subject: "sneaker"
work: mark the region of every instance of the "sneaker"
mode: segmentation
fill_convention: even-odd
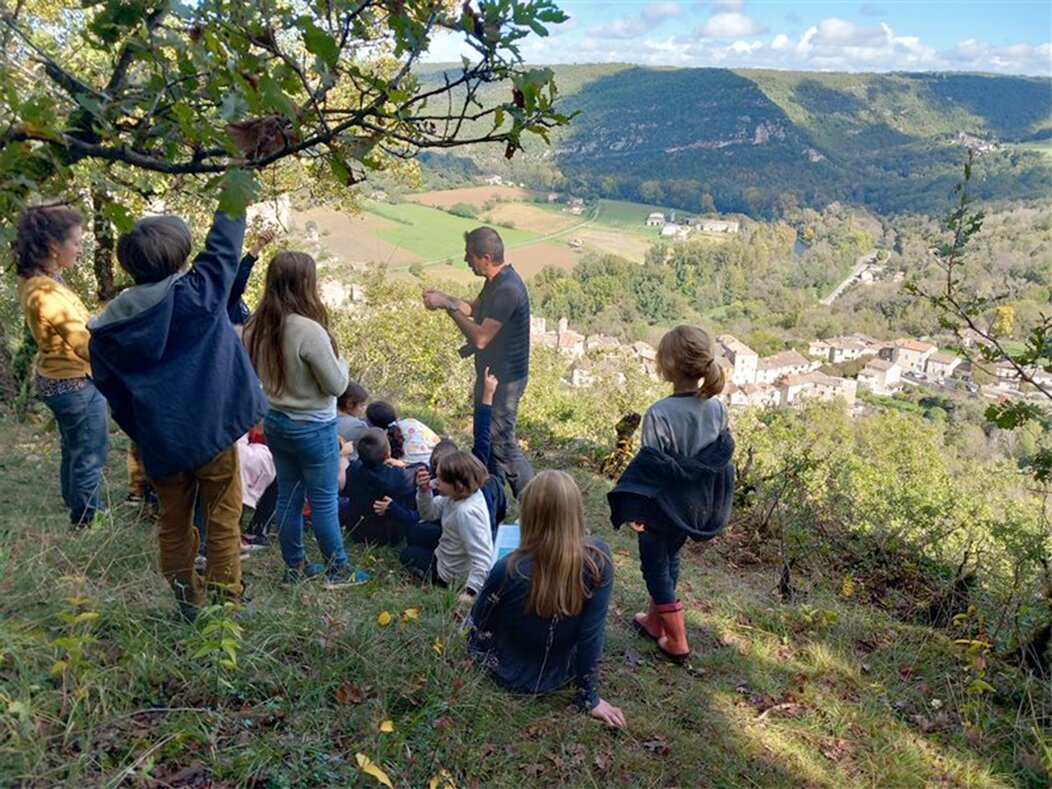
[[[348,563],[345,563],[329,569],[326,574],[325,587],[331,589],[363,584],[369,581],[370,577],[366,572],[359,570]]]
[[[319,576],[325,572],[325,566],[320,563],[311,563],[313,564],[302,565],[298,567],[286,567],[281,583],[284,585],[294,585],[302,582],[307,581]]]
[[[194,569],[200,572],[204,570],[206,566],[207,562],[207,556],[198,554],[194,559]]]
[[[268,548],[271,546],[271,540],[265,535],[261,535],[243,534],[241,538],[241,545],[242,551],[250,551]]]

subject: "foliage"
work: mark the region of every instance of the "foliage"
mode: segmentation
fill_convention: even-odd
[[[553,107],[556,91],[550,70],[522,67],[519,46],[528,34],[544,35],[567,17],[548,0],[492,0],[475,9],[450,3],[335,0],[331,2],[241,3],[222,0],[186,4],[98,0],[84,4],[17,4],[0,12],[3,52],[0,64],[4,132],[0,139],[0,206],[5,217],[13,217],[22,203],[36,194],[76,195],[74,190],[87,184],[106,197],[95,207],[120,228],[135,215],[112,195],[127,190],[149,197],[177,186],[218,194],[221,209],[237,214],[260,193],[259,170],[289,157],[301,157],[312,178],[346,186],[360,181],[366,172],[428,149],[446,149],[478,143],[496,143],[510,158],[532,133],[546,139],[548,130],[568,120]],[[468,44],[475,53],[458,67],[422,80],[414,69],[437,35],[451,32]],[[482,100],[479,90],[500,85],[503,94]]]

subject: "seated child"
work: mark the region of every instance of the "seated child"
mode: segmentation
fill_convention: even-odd
[[[246,351],[227,316],[227,301],[238,265],[246,222],[217,213],[203,249],[192,268],[187,266],[193,239],[184,221],[171,215],[142,218],[116,244],[119,263],[137,283],[118,295],[91,325],[91,355],[96,385],[109,402],[115,420],[137,445],[147,474],[159,500],[160,569],[174,591],[184,617],[191,620],[206,601],[206,586],[233,600],[241,599],[240,524],[242,498],[236,441],[266,414],[267,403]],[[195,501],[200,503],[206,521],[209,559],[204,579],[193,568],[199,540],[192,521]]]
[[[521,544],[517,550],[495,563],[471,611],[468,647],[479,663],[488,668],[495,682],[516,692],[538,693],[553,690],[574,681],[580,708],[609,726],[624,727],[624,712],[599,697],[599,663],[603,649],[605,622],[614,580],[614,567],[609,548],[602,541],[585,535],[582,495],[572,477],[564,472],[547,470],[537,474],[521,493]]]
[[[254,547],[269,547],[269,539],[264,531],[258,534],[253,534],[252,527],[260,503],[269,488],[276,483],[277,473],[272,454],[264,441],[252,441],[252,432],[239,438],[237,444],[238,448],[240,475],[242,486],[242,504],[241,525],[244,535],[242,539],[243,545]]]
[[[401,558],[410,570],[439,585],[464,584],[461,600],[471,600],[482,587],[490,568],[493,546],[489,514],[480,488],[487,476],[486,469],[476,457],[463,451],[456,451],[445,456],[438,464],[436,482],[437,496],[432,495],[430,475],[425,467],[419,467],[416,472],[418,513],[427,521],[440,520],[440,526],[423,521],[411,528]]]
[[[336,399],[337,416],[337,431],[340,438],[353,444],[370,425],[363,417],[368,399],[368,391],[358,383],[351,381],[343,393]],[[350,458],[354,459],[358,454],[353,450]]]
[[[495,537],[499,525],[505,518],[507,506],[503,472],[492,459],[490,423],[494,394],[499,383],[498,379],[486,368],[484,375],[482,396],[479,407],[474,410],[473,442],[472,453],[487,469],[489,475],[481,488],[488,510],[492,535]],[[432,451],[429,463],[431,477],[436,477],[438,462],[444,457],[458,450],[457,444],[449,438],[442,438]]]
[[[434,448],[441,438],[430,428],[418,420],[410,418],[399,419],[397,412],[391,404],[384,401],[377,401],[370,404],[366,410],[366,419],[370,425],[387,431],[390,444],[392,458],[403,461],[405,465],[427,464]]]
[[[418,521],[414,498],[414,483],[411,471],[387,464],[391,453],[387,435],[380,428],[369,428],[360,437],[358,443],[358,459],[351,462],[346,475],[346,484],[342,492],[349,500],[344,524],[349,538],[357,542],[366,542],[384,545],[396,545],[404,541],[407,530]]]

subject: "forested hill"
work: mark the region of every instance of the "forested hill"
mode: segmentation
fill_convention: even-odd
[[[867,205],[881,213],[929,209],[942,205],[951,186],[959,178],[966,147],[959,134],[997,145],[978,156],[975,190],[980,198],[1027,197],[1048,193],[1052,136],[1052,83],[1049,79],[954,73],[842,74],[712,69],[661,69],[622,65],[553,66],[565,111],[580,110],[570,127],[556,131],[552,152],[534,145],[532,163],[554,164],[574,190],[695,210],[713,207],[701,195],[711,194],[716,210],[766,214],[777,212],[779,200],[822,206],[833,200]],[[500,152],[487,150],[478,164],[495,168]],[[518,166],[528,178],[531,153]]]

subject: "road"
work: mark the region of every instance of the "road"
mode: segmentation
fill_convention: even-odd
[[[840,294],[861,275],[862,271],[867,267],[875,263],[877,256],[877,250],[873,249],[857,258],[856,263],[846,278],[836,286],[836,288],[828,295],[820,300],[820,303],[827,306],[831,305]]]

